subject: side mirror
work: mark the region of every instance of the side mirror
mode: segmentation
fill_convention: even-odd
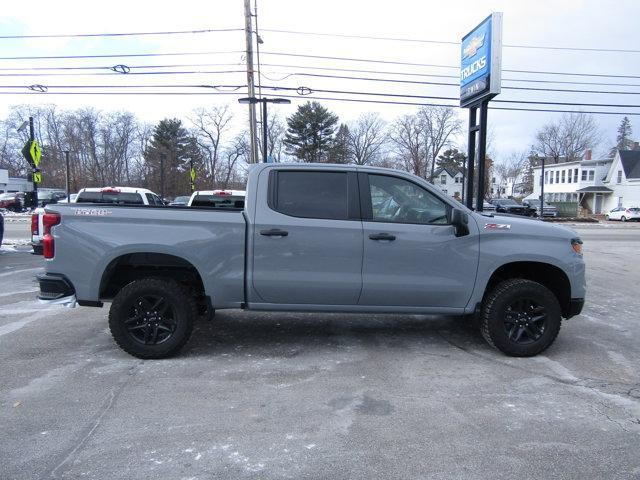
[[[468,221],[468,214],[457,208],[453,208],[451,212],[451,223],[455,229],[455,236],[457,237],[464,236],[469,234]]]

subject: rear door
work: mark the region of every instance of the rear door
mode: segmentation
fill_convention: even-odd
[[[253,262],[252,279],[254,290],[263,302],[280,304],[357,305],[362,285],[361,273],[363,249],[362,223],[359,217],[359,196],[356,169],[339,171],[324,170],[293,169],[264,170],[260,182],[268,181],[268,202],[258,201],[256,206],[253,233]]]
[[[450,205],[424,187],[408,179],[393,175],[359,173],[360,183],[364,239],[363,274],[363,289],[359,304],[369,306],[435,307],[462,308],[466,306],[474,287],[479,255],[479,243],[477,226],[473,222],[469,223],[470,234],[456,238],[454,228],[449,222]]]

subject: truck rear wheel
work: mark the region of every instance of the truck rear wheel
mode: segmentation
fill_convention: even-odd
[[[512,279],[501,282],[486,297],[481,314],[480,323],[481,332],[486,341],[495,348],[510,356],[524,357],[537,355],[550,346],[556,338],[559,332],[561,324],[561,309],[557,298],[548,288],[536,282],[523,279]]]
[[[188,341],[193,329],[193,322],[197,315],[197,307],[194,299],[182,286],[173,280],[157,278],[148,278],[134,281],[123,288],[115,297],[109,312],[109,328],[117,345],[132,356],[145,359],[155,359],[168,357],[177,353]]]

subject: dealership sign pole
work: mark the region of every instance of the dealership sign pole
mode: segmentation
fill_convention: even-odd
[[[476,210],[483,211],[486,144],[486,139],[488,104],[491,99],[500,93],[501,81],[502,21],[502,13],[493,13],[462,38],[461,51],[460,97],[460,106],[469,110],[468,150],[465,203],[468,208],[473,208],[474,178],[474,167],[477,162],[477,185]]]

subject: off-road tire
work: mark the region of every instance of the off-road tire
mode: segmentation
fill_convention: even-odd
[[[133,356],[143,359],[157,359],[169,357],[178,353],[190,338],[193,328],[194,321],[197,317],[197,306],[195,300],[188,291],[174,280],[159,278],[146,278],[133,281],[120,290],[114,299],[109,312],[109,327],[115,341],[121,349]],[[144,344],[134,338],[126,327],[125,322],[128,318],[136,300],[145,295],[162,296],[172,309],[172,320],[175,324],[175,328],[166,340],[158,344]]]
[[[534,281],[523,279],[511,279],[499,283],[485,298],[480,319],[480,330],[482,335],[490,345],[509,356],[524,357],[534,356],[544,351],[554,342],[560,330],[561,324],[561,308],[557,298],[548,288]],[[516,301],[524,298],[533,299],[546,309],[545,328],[540,338],[527,344],[518,343],[510,339],[505,329],[505,320],[507,313],[507,308]]]

